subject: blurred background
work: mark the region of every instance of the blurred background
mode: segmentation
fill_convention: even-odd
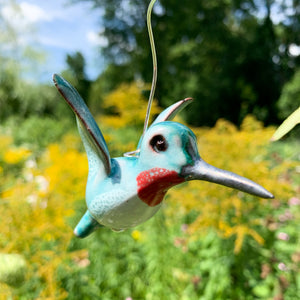
[[[72,231],[86,208],[84,198],[87,170],[87,161],[76,127],[74,116],[52,84],[52,73],[59,73],[75,86],[95,116],[108,144],[112,156],[120,156],[125,152],[134,150],[142,130],[152,76],[152,60],[146,24],[146,12],[149,2],[144,0],[61,0],[49,1],[27,0],[0,0],[0,205],[1,217],[0,242],[0,299],[292,299],[298,299],[300,291],[300,195],[299,163],[300,157],[299,125],[281,141],[273,143],[269,141],[277,126],[300,105],[300,0],[256,0],[182,1],[160,0],[153,6],[152,23],[158,58],[158,78],[152,117],[166,107],[183,98],[194,97],[194,102],[181,113],[177,120],[190,126],[197,136],[200,155],[209,163],[255,180],[273,193],[276,199],[264,200],[226,188],[203,182],[184,184],[169,191],[161,211],[148,222],[134,229],[119,234],[103,228],[82,241],[73,237]]]

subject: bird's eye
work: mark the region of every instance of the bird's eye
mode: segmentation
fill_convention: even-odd
[[[168,145],[165,139],[162,135],[156,135],[150,140],[150,144],[153,150],[157,152],[166,151],[168,147]]]

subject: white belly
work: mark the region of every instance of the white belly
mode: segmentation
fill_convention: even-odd
[[[153,207],[148,206],[147,204],[143,202],[135,195],[124,197],[124,190],[120,191],[121,197],[119,198],[118,192],[116,189],[114,192],[114,200],[105,198],[105,193],[100,195],[98,199],[94,199],[94,200],[89,206],[89,210],[95,219],[101,224],[112,229],[117,230],[121,230],[129,228],[134,227],[146,221],[154,215],[161,207],[161,203]],[[124,202],[124,198],[127,199]]]
[[[100,223],[115,230],[121,230],[129,228],[134,227],[146,221],[154,215],[158,211],[162,204],[160,204],[154,207],[150,207],[139,199],[138,197],[134,197],[107,212],[101,219]]]

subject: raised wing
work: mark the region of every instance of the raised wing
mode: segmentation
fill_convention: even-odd
[[[175,116],[178,113],[189,104],[194,100],[191,98],[186,98],[184,99],[179,101],[165,109],[164,111],[160,113],[151,125],[151,126],[155,124],[160,122],[172,120]],[[126,153],[123,155],[127,156],[136,155],[134,154],[139,153],[139,150],[142,142],[143,136],[139,140],[137,148],[138,150]]]
[[[75,114],[77,119],[79,132],[80,134],[86,150],[89,162],[89,167],[91,172],[91,169],[101,167],[101,163],[102,164],[107,175],[109,175],[111,171],[110,155],[108,150],[107,145],[101,132],[98,126],[88,108],[83,100],[79,94],[73,86],[63,78],[55,73],[53,76],[53,80],[56,86],[59,91],[71,108]]]
[[[194,100],[191,98],[186,98],[184,99],[179,101],[165,109],[164,111],[159,114],[152,124],[152,125],[161,122],[171,120],[174,118],[177,113],[178,113],[189,104]]]

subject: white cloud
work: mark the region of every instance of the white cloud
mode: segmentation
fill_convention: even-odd
[[[106,47],[108,44],[108,42],[106,38],[98,33],[94,31],[88,31],[86,35],[88,42],[94,46]]]
[[[1,14],[6,21],[10,23],[13,27],[18,28],[22,28],[25,26],[31,25],[37,23],[41,21],[51,21],[52,18],[53,17],[40,7],[26,2],[22,2],[17,5],[12,5],[8,4],[3,6],[1,10]]]
[[[30,23],[36,23],[42,21],[50,21],[52,20],[52,16],[40,7],[36,5],[31,4],[26,2],[22,2],[21,1],[20,6],[21,13],[25,20],[26,20]]]

